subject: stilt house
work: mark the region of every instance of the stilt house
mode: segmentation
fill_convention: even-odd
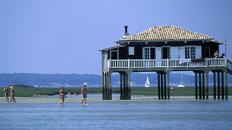
[[[207,35],[189,31],[175,26],[163,26],[153,27],[140,33],[133,35],[128,35],[128,28],[126,25],[124,35],[120,40],[116,41],[115,45],[109,48],[102,49],[102,64],[103,86],[103,100],[112,100],[111,78],[111,74],[115,72],[120,73],[120,100],[131,100],[131,85],[130,76],[132,72],[156,72],[158,76],[157,90],[158,92],[158,99],[170,99],[170,71],[193,71],[195,74],[195,99],[208,99],[209,97],[208,73],[213,72],[214,84],[213,82],[214,91],[212,97],[215,99],[228,99],[228,74],[232,74],[232,62],[227,59],[223,53],[220,57],[219,47],[222,43],[217,41],[212,37]]]

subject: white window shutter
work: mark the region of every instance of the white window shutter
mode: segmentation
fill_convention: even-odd
[[[157,47],[155,53],[156,51],[156,59],[161,59],[161,47]]]
[[[195,48],[196,52],[196,58],[198,58],[198,59],[202,57],[202,53],[201,49],[202,51],[201,46],[196,46],[196,50]]]
[[[185,47],[179,47],[178,56],[179,59],[185,59]]]
[[[170,59],[178,59],[179,57],[179,53],[178,55],[179,51],[178,53],[178,47],[170,47]]]

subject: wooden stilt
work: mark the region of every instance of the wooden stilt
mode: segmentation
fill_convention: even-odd
[[[120,100],[123,100],[123,76],[122,72],[118,73],[120,74]]]
[[[216,99],[216,72],[213,72],[213,84],[214,82],[213,87],[213,98]]]
[[[109,96],[108,100],[112,100],[112,92],[111,79],[111,74],[110,72],[108,78],[109,76],[109,89],[108,87],[109,91]]]
[[[161,99],[160,95],[161,96],[161,95],[160,92],[161,94],[161,90],[160,86],[161,88],[160,82],[161,84],[160,80],[161,82],[160,78],[161,80],[160,73],[157,73],[158,77],[157,75],[158,79],[158,85],[157,83],[158,87],[158,99]]]
[[[164,83],[164,99],[167,99],[167,81],[166,83],[167,74],[165,72],[163,75],[163,81],[164,79],[163,85]]]
[[[105,73],[103,71],[102,76],[102,86],[103,84],[102,89],[102,97],[104,101],[105,99],[105,89],[106,85],[105,80]]]
[[[161,99],[165,99],[163,97],[163,74],[161,72]]]
[[[221,99],[224,99],[224,72],[222,70],[221,75]]]
[[[170,98],[170,74],[171,73],[167,72],[167,86],[168,96],[167,94],[169,100]]]
[[[225,98],[228,99],[228,74],[229,73],[225,72]]]
[[[206,99],[210,98],[209,97],[209,90],[208,77],[208,72],[206,72],[205,75],[206,79],[205,77],[206,82],[205,80],[206,84]]]
[[[205,98],[205,74],[206,73],[202,72],[202,96],[204,100]]]
[[[131,85],[130,72],[127,72],[127,93],[128,97],[127,95],[127,100],[131,100]]]
[[[199,73],[195,72],[195,99],[198,99],[198,79],[197,81],[198,77],[197,79],[198,74]]]
[[[126,100],[126,76],[124,71],[123,74],[123,100]]]
[[[218,70],[217,75],[217,95],[218,93],[217,98],[218,99],[220,99],[220,72]]]
[[[201,85],[202,87],[201,80],[201,73],[199,71],[199,99],[202,99],[202,88]]]
[[[124,74],[125,80],[124,78],[125,82],[125,89],[124,87],[125,91],[125,100],[127,100],[128,94],[128,88],[127,83],[128,81],[126,71]]]
[[[108,91],[108,82],[109,84],[108,78],[108,74],[106,72],[106,83],[105,94],[106,92],[105,97],[106,95],[105,100],[108,100],[108,94],[109,96]]]
[[[105,76],[106,81],[105,90],[105,100],[108,100],[108,76],[107,71],[105,74],[106,78]]]

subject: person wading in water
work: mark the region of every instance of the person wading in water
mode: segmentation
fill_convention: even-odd
[[[10,91],[11,95],[10,102],[16,103],[15,95],[15,91],[13,86],[11,86],[11,90]]]
[[[3,89],[5,95],[6,101],[6,103],[9,103],[10,99],[9,100],[10,94],[10,89],[11,88],[7,87]]]
[[[82,97],[81,104],[84,104],[82,103],[87,104],[86,97],[87,99],[87,83],[84,83],[82,88],[81,91]]]
[[[65,99],[65,92],[63,87],[61,87],[59,91],[60,100],[60,104],[63,104]]]

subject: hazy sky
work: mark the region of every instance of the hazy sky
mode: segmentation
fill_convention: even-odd
[[[112,46],[113,42],[121,38],[123,34],[123,25],[129,25],[129,34],[134,34],[154,26],[167,25],[172,25],[181,27],[193,31],[213,36],[218,40],[227,40],[228,46],[228,50],[232,49],[232,0],[146,0],[71,0],[0,0],[0,72],[12,73],[16,72],[37,73],[74,73],[101,74],[101,56],[99,50],[103,48]],[[229,50],[229,58],[232,59],[232,52]]]

